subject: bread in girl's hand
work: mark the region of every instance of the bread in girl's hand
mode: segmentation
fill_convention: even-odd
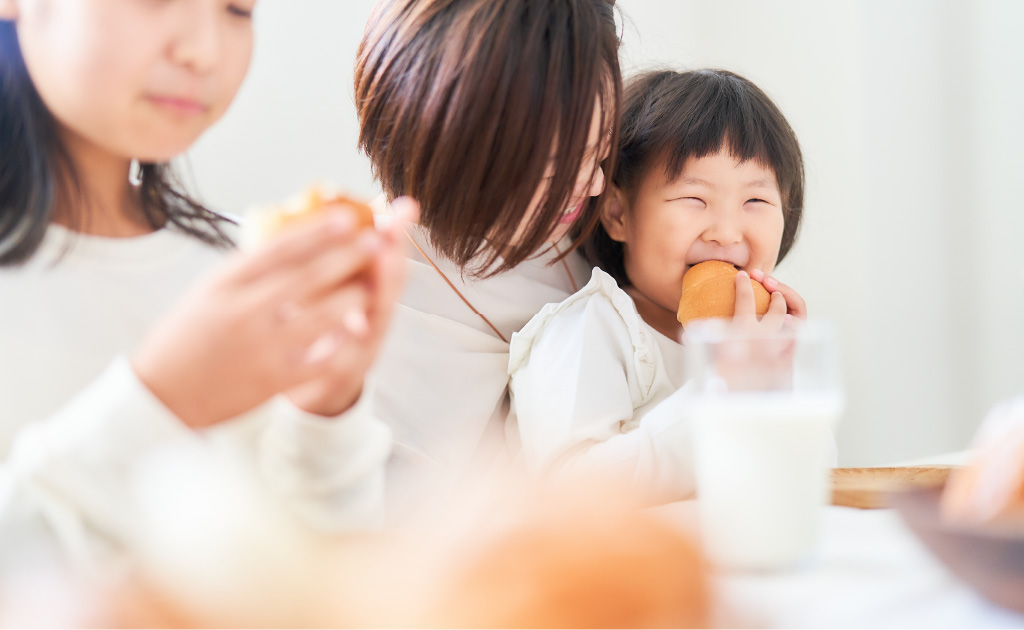
[[[732,264],[716,260],[710,260],[695,265],[688,270],[683,278],[682,293],[677,313],[677,319],[685,327],[689,322],[700,319],[717,318],[730,318],[734,316],[736,299],[735,278],[738,271]],[[767,312],[770,302],[770,293],[758,282],[751,278],[751,284],[754,292],[756,313],[760,317]]]
[[[255,210],[251,212],[243,233],[242,241],[244,245],[254,246],[264,243],[291,227],[316,216],[328,208],[342,207],[348,210],[354,215],[358,229],[372,228],[374,224],[373,211],[369,205],[343,194],[327,191],[323,188],[315,186],[281,204]]]

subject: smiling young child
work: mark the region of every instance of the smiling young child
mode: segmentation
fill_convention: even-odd
[[[612,179],[617,201],[604,206],[601,227],[587,246],[594,268],[589,284],[559,304],[549,304],[512,338],[509,367],[513,403],[508,433],[513,441],[517,432],[525,465],[534,473],[575,471],[604,472],[635,481],[639,490],[658,500],[682,499],[693,492],[689,429],[684,415],[688,394],[679,359],[682,327],[675,318],[684,275],[691,266],[707,260],[722,260],[738,267],[736,319],[755,320],[751,276],[772,292],[768,315],[757,326],[806,316],[803,298],[769,275],[792,246],[802,214],[804,178],[802,156],[796,136],[777,107],[752,82],[727,71],[705,70],[690,72],[654,72],[635,77],[625,89],[618,162]]]

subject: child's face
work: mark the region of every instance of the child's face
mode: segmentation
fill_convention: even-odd
[[[237,92],[248,69],[252,47],[251,12],[257,0],[0,0],[0,17],[14,16],[23,55],[33,83],[69,141],[84,141],[119,157],[162,162],[181,153],[224,113]]]
[[[688,160],[680,176],[673,181],[667,181],[662,164],[656,165],[640,184],[633,205],[616,216],[615,209],[608,209],[602,219],[611,237],[624,243],[626,272],[633,288],[657,306],[675,314],[679,304],[683,276],[692,265],[711,259],[723,260],[746,270],[758,269],[770,274],[779,254],[784,224],[781,196],[773,171],[751,161],[739,162],[725,150],[715,155]]]

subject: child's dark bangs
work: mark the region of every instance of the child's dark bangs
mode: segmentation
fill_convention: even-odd
[[[687,161],[692,158],[698,159],[715,155],[724,150],[741,162],[751,161],[779,173],[779,154],[769,145],[773,134],[770,123],[748,96],[716,76],[710,85],[693,86],[687,95],[687,102],[680,104],[679,111],[688,112],[675,118],[676,123],[670,122],[660,134],[661,153],[665,158],[666,175],[672,181],[681,175]],[[667,123],[673,119],[666,116]]]

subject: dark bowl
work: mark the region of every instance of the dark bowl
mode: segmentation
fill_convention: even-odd
[[[893,504],[910,528],[946,566],[989,601],[1024,614],[1024,530],[999,529],[992,526],[971,526],[948,523],[943,519],[939,509],[942,487],[899,492],[893,498]]]

